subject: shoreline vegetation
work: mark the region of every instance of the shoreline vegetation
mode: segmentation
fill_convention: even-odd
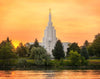
[[[0,67],[0,70],[90,70],[88,69],[94,70],[98,70],[99,69],[100,71],[100,66],[65,66],[61,67],[63,66],[57,67],[51,67],[47,66],[49,67],[45,66],[35,66],[25,67],[21,67],[11,66],[8,66],[4,67]]]
[[[88,64],[86,65],[80,66],[76,66],[72,65],[74,66],[67,64],[68,62],[68,60],[64,60],[62,61],[61,59],[61,61],[55,60],[51,60],[51,61],[50,65],[45,66],[47,65],[35,65],[32,59],[27,59],[27,62],[23,63],[23,62],[18,65],[18,60],[15,60],[13,65],[12,63],[12,66],[10,61],[9,65],[10,63],[9,67],[8,65],[0,66],[0,70],[67,70],[65,69],[70,70],[77,70],[77,69],[81,70],[82,68],[82,70],[87,69],[85,70],[90,69],[94,69],[92,70],[96,69],[100,69],[100,59],[92,59],[92,58],[88,60]],[[65,61],[66,62],[62,62],[64,61]],[[23,59],[22,57],[21,59]]]
[[[32,69],[36,70],[41,69],[39,70],[47,69],[54,70],[59,69],[57,70],[72,69],[100,69],[100,34],[96,35],[94,40],[93,43],[90,43],[86,40],[83,46],[79,47],[78,44],[74,42],[74,43],[69,44],[69,47],[66,49],[69,51],[65,52],[64,52],[62,44],[63,43],[59,40],[58,39],[55,45],[53,50],[52,51],[52,56],[46,50],[44,47],[40,46],[37,39],[35,40],[34,44],[31,45],[28,43],[24,45],[21,42],[17,48],[14,48],[14,47],[11,40],[9,40],[9,37],[5,40],[0,43],[0,70],[34,70]],[[52,57],[53,57],[53,59],[51,58]]]

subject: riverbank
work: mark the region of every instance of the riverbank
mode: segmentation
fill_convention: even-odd
[[[67,63],[71,61],[67,60],[60,60],[62,61],[54,60],[50,60],[49,65],[42,65],[38,66],[40,65],[35,65],[34,62],[34,60],[30,59],[26,59],[26,61],[22,61],[19,63],[18,64],[18,59],[17,59],[12,62],[11,62],[7,63],[9,62],[5,63],[3,62],[1,66],[0,64],[0,70],[63,70],[68,69],[66,70],[71,69],[100,69],[100,59],[90,59],[88,60],[88,64],[84,65],[77,65],[79,66],[70,65],[70,63]]]
[[[83,69],[87,70],[91,69],[92,70],[98,70],[99,69],[100,71],[100,66],[61,66],[57,67],[51,66],[34,66],[26,67],[22,67],[10,66],[6,66],[4,67],[0,67],[0,70],[85,70]]]

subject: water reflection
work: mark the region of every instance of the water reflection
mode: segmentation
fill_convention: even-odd
[[[23,71],[19,70],[14,70],[16,71],[0,71],[0,79],[100,79],[100,70],[65,70],[61,71],[55,70],[21,70]]]
[[[45,79],[54,79],[55,75],[55,74],[53,70],[47,70],[43,72],[47,73],[43,75],[45,76]]]

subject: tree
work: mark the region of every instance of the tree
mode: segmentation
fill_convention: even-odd
[[[0,59],[9,59],[16,58],[16,56],[12,49],[13,49],[11,44],[9,43],[7,43],[1,47],[0,50]]]
[[[14,49],[14,47],[11,40],[10,41],[8,36],[7,39],[1,42],[0,45],[0,49],[3,45],[4,46],[8,43],[9,43],[11,48]]]
[[[100,37],[100,33],[99,32],[96,36],[95,34],[95,39],[99,37]]]
[[[35,47],[40,47],[37,39],[35,39],[34,46]]]
[[[95,56],[94,49],[95,48],[91,45],[87,47],[89,55],[90,56]]]
[[[70,47],[66,49],[68,50],[67,53],[69,56],[69,53],[72,49],[75,53],[76,50],[79,54],[80,52],[80,48],[77,43],[73,42],[75,43],[73,43],[69,46]]]
[[[82,46],[81,53],[81,57],[82,55],[85,59],[89,59],[89,57],[87,49],[85,46]]]
[[[87,46],[85,47],[89,46],[89,42],[86,40],[84,44],[84,46]]]
[[[4,67],[5,66],[13,65],[15,61],[14,59],[18,57],[16,55],[13,51],[13,48],[11,43],[9,42],[5,42],[5,44],[1,45],[0,50],[0,65]]]
[[[11,42],[11,39],[10,41],[8,36],[6,41],[9,42]]]
[[[74,66],[87,65],[88,63],[85,59],[85,58],[80,55],[76,50],[75,53],[72,49],[69,53],[71,55],[69,57],[70,61],[70,65]]]
[[[22,58],[20,59],[19,59],[17,64],[18,64],[19,67],[24,67],[24,69],[26,65],[27,67],[27,60]]]
[[[48,55],[46,50],[42,47],[34,47],[31,49],[31,53],[30,58],[34,59],[34,63],[37,65],[47,65],[50,61],[50,56]]]
[[[100,57],[100,35],[96,35],[94,40],[92,44],[94,51],[94,52],[96,56]]]
[[[1,42],[0,45],[0,59],[7,59],[16,58],[16,56],[13,50],[14,50],[14,46],[12,44],[11,39],[10,41],[8,36],[7,39],[7,40]]]
[[[65,55],[62,44],[60,40],[58,40],[55,45],[54,49],[52,51],[54,58],[59,60],[65,58]]]
[[[40,47],[39,43],[37,39],[36,38],[34,44],[30,45],[29,51],[32,51],[30,50],[34,47]]]
[[[16,49],[16,54],[21,57],[26,57],[27,55],[27,50],[25,46],[24,48],[24,46],[21,42],[18,47]]]

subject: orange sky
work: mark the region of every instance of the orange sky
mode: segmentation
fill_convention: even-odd
[[[7,36],[11,37],[9,38],[15,41],[22,41],[23,43],[28,42],[33,42],[36,37],[41,42],[44,35],[44,30],[46,27],[48,23],[49,8],[53,9],[52,10],[52,16],[53,26],[54,26],[56,30],[56,34],[59,39],[63,41],[72,42],[76,42],[80,44],[81,45],[86,40],[91,41],[89,42],[93,41],[95,35],[100,32],[100,0],[0,0],[0,41],[5,40]]]

